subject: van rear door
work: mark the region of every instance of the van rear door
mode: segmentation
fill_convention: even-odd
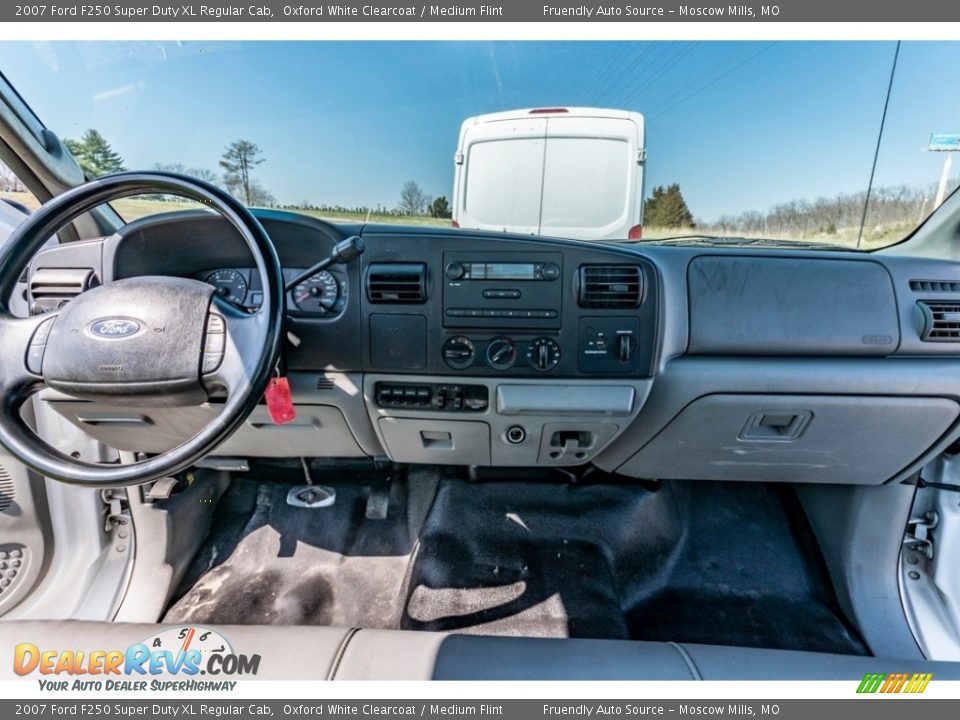
[[[624,113],[625,117],[551,116],[548,120],[546,149],[544,163],[539,234],[588,240],[611,239],[626,239],[632,227],[642,223],[643,166],[642,162],[643,138],[642,120],[638,115]]]
[[[461,131],[460,155],[457,160],[455,189],[455,216],[462,227],[484,230],[538,234],[540,229],[540,214],[547,122],[546,118],[524,117],[465,125]]]

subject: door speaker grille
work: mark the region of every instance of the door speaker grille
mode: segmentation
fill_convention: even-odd
[[[4,512],[13,505],[14,499],[14,482],[6,468],[0,465],[0,512]]]

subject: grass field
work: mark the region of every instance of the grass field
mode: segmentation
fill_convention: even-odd
[[[290,211],[336,222],[366,222],[408,224],[413,225],[450,227],[450,220],[434,218],[427,216],[407,216],[372,213],[347,213],[306,209],[291,209]],[[150,215],[200,207],[199,204],[186,201],[162,201],[135,197],[117,200],[111,203],[112,207],[128,222]],[[2,192],[0,196],[12,199],[32,209],[38,206],[36,199],[29,193],[20,193]]]
[[[450,227],[450,220],[421,216],[408,216],[372,213],[352,213],[290,208],[291,211],[334,222],[364,222],[443,227]],[[135,197],[115,201],[112,205],[125,221],[131,221],[149,215],[199,207],[196,203],[173,201],[161,201]],[[857,244],[858,228],[840,228],[835,234],[815,233],[799,235],[771,235],[771,239],[816,242],[855,248]],[[864,233],[861,249],[872,249],[887,246],[903,238],[912,230],[912,225],[900,224],[879,228],[873,228]],[[715,227],[698,228],[693,230],[685,228],[658,228],[646,227],[644,231],[644,238],[649,240],[696,233],[722,236],[737,235]],[[8,197],[34,209],[39,205],[30,193],[0,193],[0,197]]]

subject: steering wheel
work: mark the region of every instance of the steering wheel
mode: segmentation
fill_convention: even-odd
[[[282,268],[271,240],[257,219],[238,201],[218,187],[181,175],[157,172],[116,174],[88,182],[53,198],[22,222],[0,252],[0,446],[37,473],[64,482],[100,488],[137,485],[185,470],[228,438],[259,403],[279,358],[285,312]],[[11,315],[8,301],[28,263],[48,238],[77,217],[106,202],[133,195],[159,192],[187,197],[217,211],[242,237],[251,253],[263,287],[263,303],[255,313],[244,312],[218,296],[213,287],[193,279],[146,275],[112,282],[81,293],[56,312],[22,319]],[[66,456],[36,435],[21,417],[22,403],[45,385],[78,399],[137,406],[200,405],[219,389],[227,393],[221,412],[194,436],[168,451],[131,464],[97,464]]]

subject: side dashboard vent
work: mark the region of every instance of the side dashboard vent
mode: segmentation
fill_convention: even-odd
[[[960,293],[960,281],[913,280],[912,280],[909,284],[911,290],[918,292]]]
[[[639,266],[631,265],[601,266],[588,265],[580,267],[578,300],[581,307],[588,308],[626,309],[639,307],[642,297],[642,274]]]
[[[14,482],[6,468],[0,465],[0,512],[4,512],[13,505],[14,499]]]
[[[31,312],[35,314],[55,310],[74,297],[98,284],[94,270],[89,268],[44,268],[37,268],[30,276],[29,291],[32,303]]]
[[[923,325],[920,335],[922,341],[931,342],[960,342],[960,302],[926,301],[921,301],[917,303],[922,315]]]
[[[421,304],[426,301],[426,266],[421,263],[372,263],[367,270],[366,292],[369,302],[380,304],[386,303]]]

